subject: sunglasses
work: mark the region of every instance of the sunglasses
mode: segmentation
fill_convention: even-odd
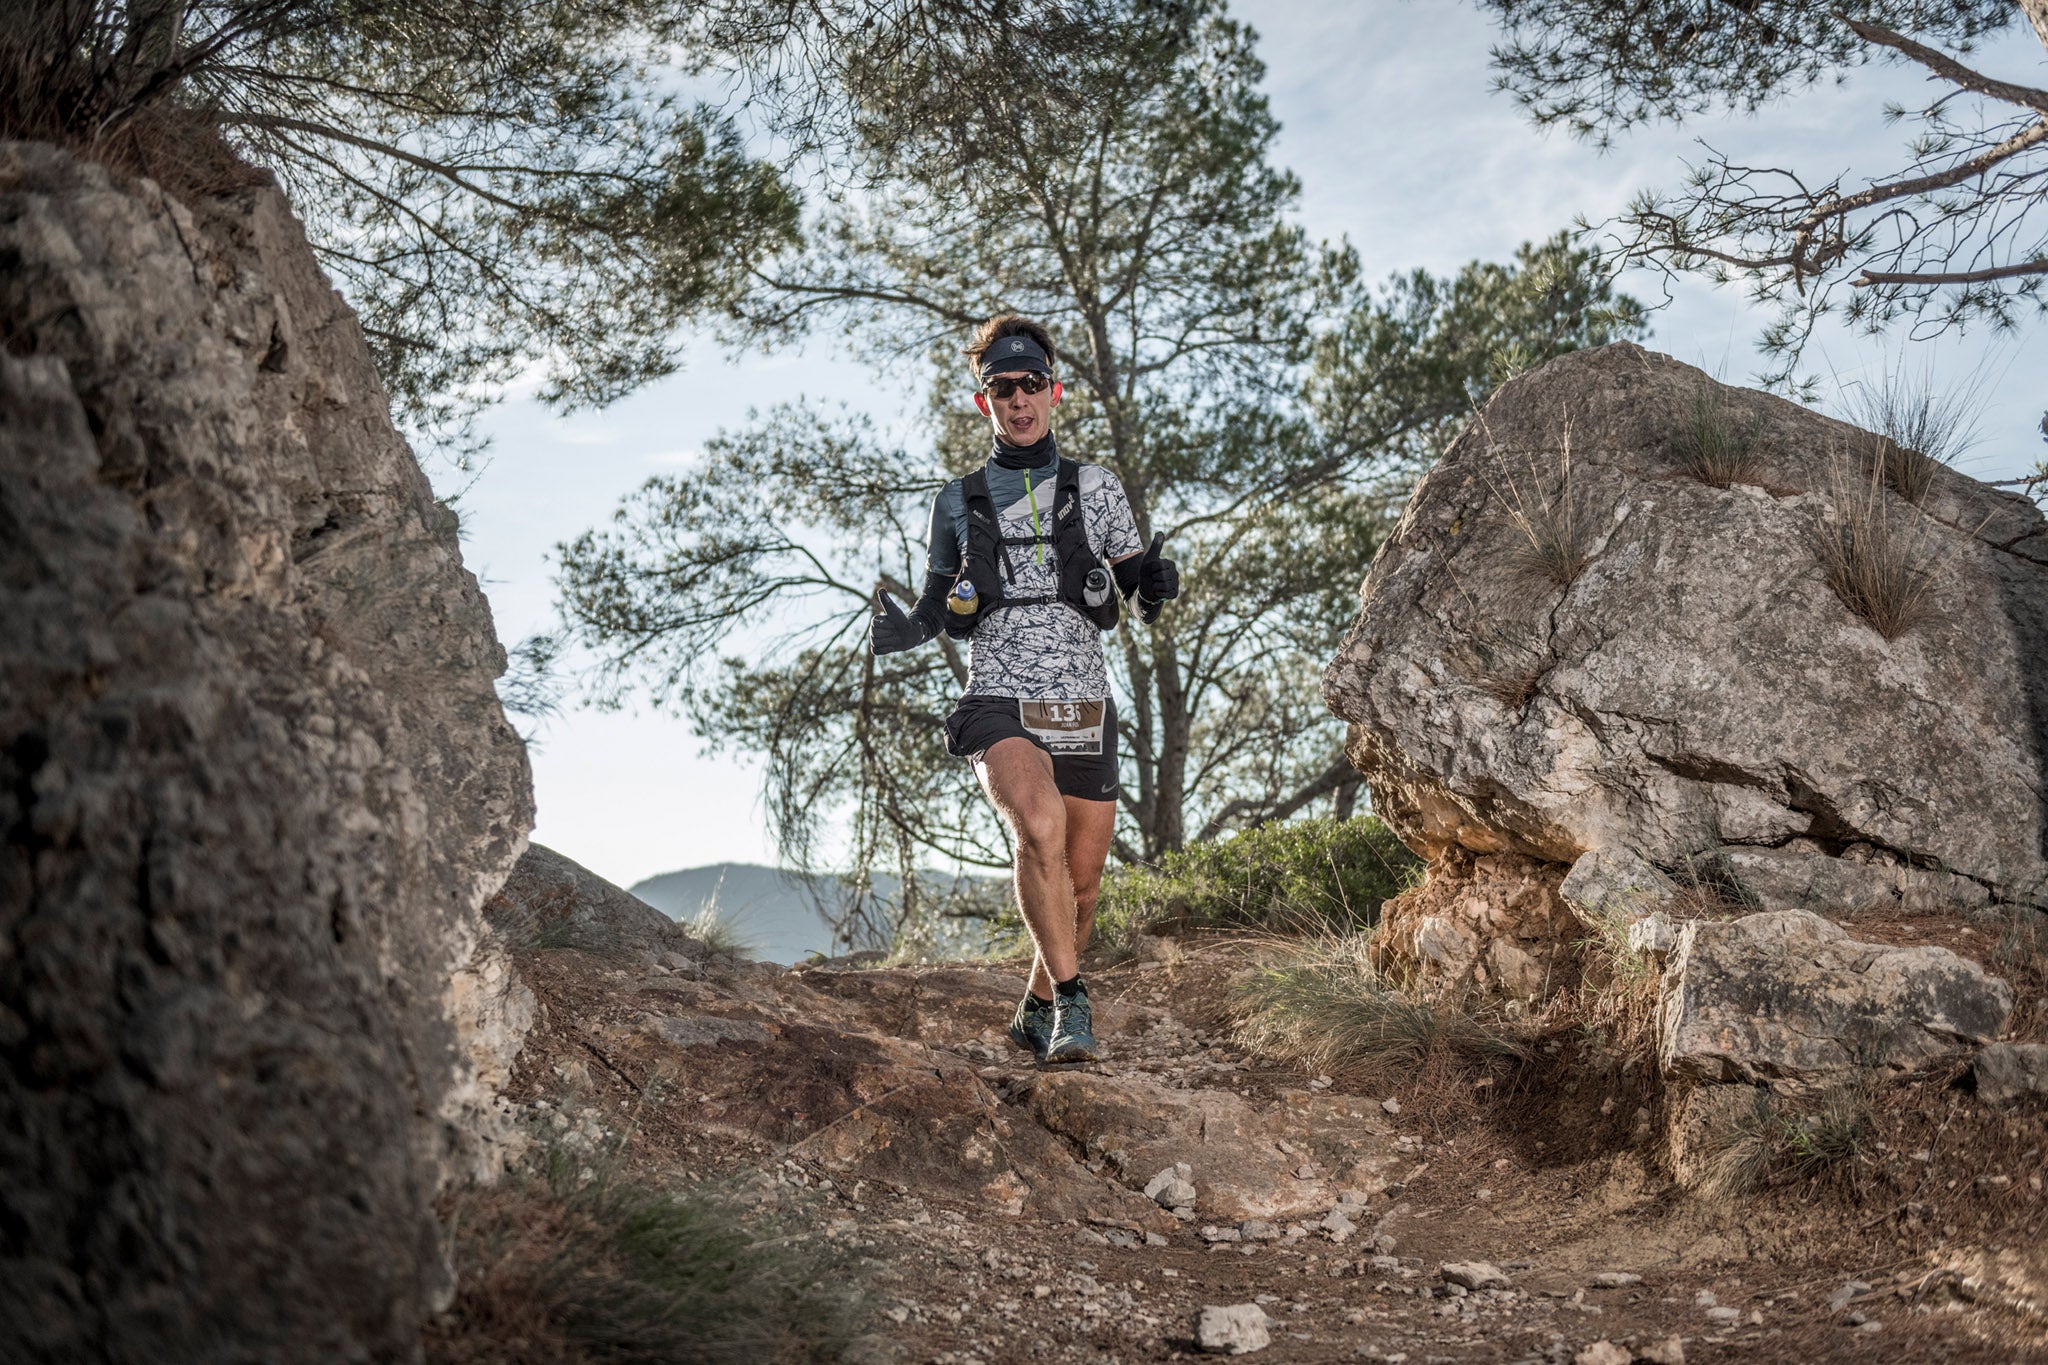
[[[1046,389],[1053,381],[1049,376],[1032,371],[1020,375],[996,377],[986,382],[982,390],[986,395],[996,400],[1007,400],[1020,389],[1027,395],[1036,395]]]

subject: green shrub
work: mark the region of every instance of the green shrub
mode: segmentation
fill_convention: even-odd
[[[1157,866],[1114,868],[1104,879],[1097,919],[1097,942],[1113,953],[1148,927],[1167,922],[1276,931],[1327,928],[1350,930],[1377,924],[1381,904],[1420,877],[1422,865],[1376,817],[1366,816],[1343,820],[1328,817],[1275,822],[1164,856]]]

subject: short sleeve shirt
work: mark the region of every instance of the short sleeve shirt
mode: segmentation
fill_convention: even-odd
[[[986,615],[971,635],[967,695],[1009,696],[1037,700],[1087,700],[1110,696],[1100,630],[1071,605],[1058,601],[1007,608]],[[1083,464],[1079,471],[1083,524],[1090,548],[1100,559],[1117,560],[1142,549],[1133,514],[1120,482],[1105,468]],[[1049,530],[1058,456],[1038,470],[1010,470],[991,462],[988,469],[990,492],[1004,536],[1033,536],[1035,512],[1040,525]],[[955,479],[940,490],[933,502],[927,568],[934,573],[957,576],[964,562],[967,521],[963,480]],[[1041,547],[1011,547],[1014,576],[1003,588],[1005,596],[1057,595],[1058,563],[1049,543]]]

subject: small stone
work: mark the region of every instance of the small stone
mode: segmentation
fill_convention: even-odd
[[[1397,1115],[1403,1110],[1397,1099],[1390,1097],[1381,1102],[1381,1107],[1384,1112],[1390,1115]]]
[[[1330,1210],[1317,1226],[1335,1243],[1341,1244],[1356,1232],[1356,1226],[1340,1207]]]
[[[1251,1241],[1267,1241],[1278,1240],[1282,1235],[1281,1230],[1274,1224],[1265,1220],[1251,1219],[1240,1222],[1238,1230],[1244,1240]]]
[[[1706,1310],[1706,1316],[1713,1322],[1732,1325],[1742,1322],[1744,1316],[1740,1309],[1726,1306],[1716,1306]]]
[[[1612,1289],[1628,1288],[1639,1284],[1643,1281],[1640,1275],[1626,1272],[1608,1271],[1594,1275],[1592,1285],[1597,1288]]]
[[[1144,1194],[1164,1208],[1175,1209],[1193,1206],[1197,1192],[1186,1176],[1180,1174],[1181,1167],[1174,1167],[1161,1170],[1144,1187]]]
[[[1589,1344],[1574,1355],[1572,1365],[1630,1365],[1633,1358],[1630,1351],[1607,1340],[1600,1340]]]
[[[1704,1289],[1696,1293],[1694,1301],[1696,1306],[1703,1307],[1712,1307],[1719,1303],[1715,1292]]]
[[[1636,1359],[1643,1365],[1685,1365],[1685,1356],[1681,1338],[1675,1335],[1660,1340],[1640,1345],[1636,1349]]]
[[[1200,1229],[1200,1236],[1207,1242],[1214,1243],[1239,1241],[1243,1237],[1240,1229],[1236,1227],[1206,1225]]]
[[[1313,1179],[1316,1173],[1312,1164],[1304,1163],[1294,1170],[1293,1174],[1296,1179],[1306,1180]]]
[[[1200,1309],[1196,1323],[1195,1336],[1198,1347],[1204,1352],[1235,1355],[1255,1352],[1270,1345],[1269,1320],[1264,1310],[1254,1302],[1227,1306],[1205,1306]]]
[[[1884,1324],[1876,1319],[1872,1319],[1859,1324],[1854,1330],[1866,1333],[1880,1332],[1884,1330]]]
[[[1463,1263],[1442,1263],[1439,1268],[1439,1274],[1446,1284],[1471,1290],[1506,1289],[1511,1287],[1511,1279],[1498,1267],[1488,1262],[1467,1262]]]
[[[1145,1237],[1146,1245],[1152,1247],[1164,1247],[1169,1245],[1169,1240],[1163,1235],[1156,1232],[1146,1232]]]

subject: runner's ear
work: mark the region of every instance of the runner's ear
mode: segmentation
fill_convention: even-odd
[[[973,396],[975,406],[984,416],[988,416],[990,412],[988,401],[984,393],[977,391]]]
[[[1051,386],[1051,402],[1055,407],[1061,401],[1063,394],[1063,386],[1060,382],[1055,380]]]

